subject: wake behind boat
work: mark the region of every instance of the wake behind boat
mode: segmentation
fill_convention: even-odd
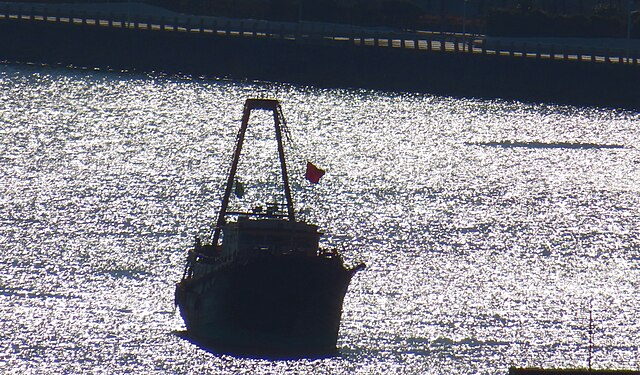
[[[278,101],[265,99],[248,99],[245,104],[241,125],[221,207],[211,243],[204,245],[199,238],[189,253],[183,278],[176,286],[175,301],[185,322],[189,337],[215,349],[234,354],[281,357],[322,356],[335,354],[343,301],[352,277],[364,264],[351,268],[345,267],[340,253],[335,250],[321,249],[319,245],[320,233],[317,226],[296,219],[289,183],[283,144],[283,115]],[[273,116],[286,205],[270,204],[264,209],[258,206],[249,212],[228,212],[229,200],[234,188],[235,177],[250,116],[253,110],[271,111]]]

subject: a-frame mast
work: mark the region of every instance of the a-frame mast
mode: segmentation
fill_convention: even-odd
[[[227,181],[224,195],[216,224],[212,245],[217,245],[220,237],[222,227],[224,224],[230,197],[232,192],[244,140],[250,117],[251,111],[255,109],[272,111],[274,120],[275,132],[278,148],[278,152],[280,161],[284,187],[284,191],[287,203],[287,208],[288,218],[291,222],[295,222],[295,214],[286,165],[280,118],[281,117],[279,101],[270,99],[247,99],[245,103],[240,130],[239,131],[231,167]]]

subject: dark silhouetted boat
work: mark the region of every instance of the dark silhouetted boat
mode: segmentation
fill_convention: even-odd
[[[212,241],[207,245],[197,238],[194,248],[189,251],[185,272],[175,291],[175,300],[186,325],[188,338],[213,350],[239,355],[277,357],[327,356],[335,354],[344,298],[353,275],[363,264],[350,268],[345,267],[341,254],[335,250],[326,250],[319,247],[320,233],[317,226],[296,219],[287,172],[283,143],[284,119],[278,100],[248,99],[245,103],[241,126],[226,187]],[[265,209],[257,207],[249,212],[228,212],[228,203],[233,190],[238,188],[235,177],[250,116],[253,110],[273,111],[273,116],[286,205],[269,204]]]

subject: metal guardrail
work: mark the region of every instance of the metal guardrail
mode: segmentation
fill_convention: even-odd
[[[484,37],[476,35],[447,34],[420,32],[405,32],[362,28],[328,24],[307,22],[293,23],[246,19],[230,19],[215,17],[183,16],[169,17],[131,14],[120,14],[96,12],[74,11],[31,7],[27,8],[19,4],[11,4],[0,8],[0,20],[12,20],[26,22],[46,22],[132,30],[202,34],[229,37],[265,38],[295,41],[299,43],[325,44],[339,44],[364,47],[408,49],[420,51],[498,56],[508,58],[526,58],[542,60],[556,60],[634,65],[640,65],[640,54],[636,50],[623,54],[595,48],[585,49],[566,46],[551,47],[528,43],[501,45],[498,41],[488,46]]]

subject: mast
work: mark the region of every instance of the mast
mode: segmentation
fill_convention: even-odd
[[[231,167],[228,177],[224,194],[213,237],[212,245],[217,245],[220,237],[222,227],[224,224],[230,197],[233,190],[233,186],[238,166],[244,140],[250,117],[251,111],[255,109],[270,110],[273,114],[278,151],[284,187],[284,191],[287,203],[287,216],[290,221],[295,221],[295,216],[292,198],[286,165],[280,120],[281,110],[277,100],[265,99],[247,99],[245,103],[243,113],[241,125],[238,135]]]
[[[283,180],[284,188],[285,195],[287,202],[288,217],[291,222],[295,222],[295,215],[294,211],[293,204],[286,165],[284,150],[282,139],[282,132],[280,120],[281,110],[278,102],[276,101],[276,107],[273,111],[274,120],[276,137],[278,146],[278,150],[280,161]]]

